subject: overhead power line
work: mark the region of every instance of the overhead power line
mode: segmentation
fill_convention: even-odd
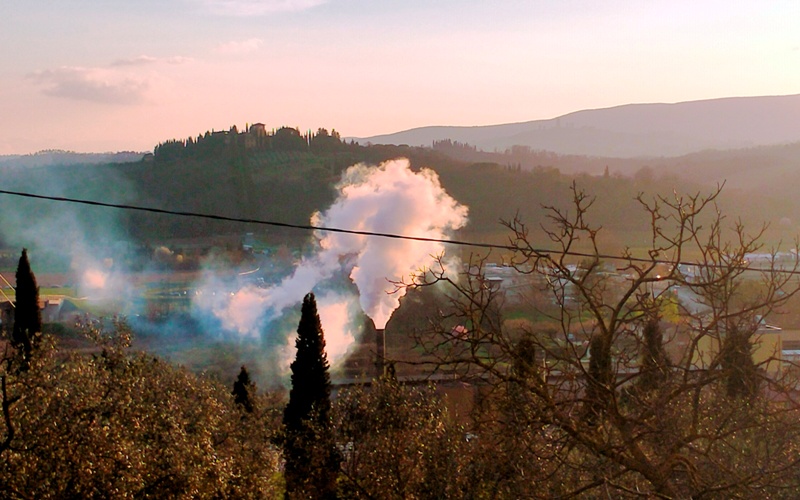
[[[495,249],[513,250],[513,246],[451,240],[405,235],[327,227],[323,226],[305,225],[255,219],[225,216],[213,214],[172,210],[132,205],[102,202],[90,200],[42,195],[37,194],[4,190],[0,190],[0,194],[4,194],[30,198],[93,206],[137,211],[175,216],[201,218],[213,220],[279,227],[306,230],[314,230],[359,235],[450,244]]]
[[[0,194],[66,203],[144,212],[158,214],[174,216],[200,218],[221,221],[304,230],[340,233],[376,237],[427,242],[487,249],[518,251],[518,247],[507,245],[435,238],[397,234],[310,225],[295,224],[257,219],[234,217],[204,213],[163,209],[159,208],[97,201],[6,190],[0,190]],[[569,251],[564,252],[550,249],[533,248],[527,250],[540,255],[555,254],[561,254],[577,257],[598,258],[602,259],[655,264],[698,266],[713,268],[721,268],[726,266],[683,261],[677,262],[665,260],[610,255]],[[743,267],[744,270],[763,271],[769,271],[769,269]],[[800,275],[800,271],[787,270],[783,273]]]

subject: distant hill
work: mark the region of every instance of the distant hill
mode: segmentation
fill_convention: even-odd
[[[0,155],[0,167],[10,166],[21,167],[64,166],[68,165],[87,164],[124,163],[142,160],[145,153],[128,151],[123,152],[95,153],[78,153],[69,151],[57,150],[47,150],[27,155]]]
[[[464,127],[434,126],[417,128],[392,134],[352,139],[362,144],[407,144],[411,146],[430,146],[433,142],[447,139],[467,143],[485,151],[504,151],[515,144],[562,154],[613,157],[621,158],[678,156],[709,149],[735,149],[800,141],[800,94],[783,96],[737,97],[666,104],[631,104],[608,108],[579,111],[551,119],[499,125]]]

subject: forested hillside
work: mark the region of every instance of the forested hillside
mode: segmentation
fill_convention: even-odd
[[[483,153],[468,145],[444,141],[431,148],[383,145],[363,146],[343,141],[337,133],[321,129],[312,134],[285,127],[270,133],[255,125],[240,133],[234,126],[229,131],[209,133],[191,139],[164,141],[141,161],[117,164],[88,164],[30,167],[12,164],[2,167],[5,188],[44,194],[294,224],[308,224],[311,215],[333,203],[334,187],[346,167],[361,162],[372,164],[399,157],[408,157],[414,169],[429,168],[437,172],[445,189],[461,203],[470,207],[470,222],[459,237],[475,240],[505,241],[501,220],[510,220],[517,215],[535,229],[543,220],[542,206],[563,206],[573,181],[597,199],[592,215],[603,224],[605,236],[633,246],[644,236],[630,232],[644,222],[635,200],[637,194],[669,196],[673,191],[688,192],[708,191],[730,176],[731,182],[718,201],[731,217],[742,217],[749,226],[769,222],[778,241],[796,229],[798,206],[787,190],[790,183],[776,183],[765,198],[763,183],[752,182],[756,176],[775,178],[774,170],[795,164],[797,146],[707,153],[651,161],[564,156],[517,147],[503,153]],[[217,221],[83,207],[68,207],[76,220],[95,222],[85,228],[91,237],[142,241],[264,231],[266,226],[238,225]],[[7,217],[5,236],[22,223],[20,212],[43,218],[54,212],[63,218],[63,205],[4,198],[0,199]],[[111,219],[117,234],[107,234]],[[753,196],[762,196],[757,206],[751,203]]]

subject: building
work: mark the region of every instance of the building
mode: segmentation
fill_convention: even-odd
[[[51,323],[61,321],[61,313],[64,302],[63,296],[40,296],[39,301],[39,307],[41,311],[43,323]],[[13,304],[10,300],[4,299],[0,304],[0,329],[8,335],[12,332],[14,321],[14,315],[15,309]]]

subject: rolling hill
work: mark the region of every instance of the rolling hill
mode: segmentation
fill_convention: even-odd
[[[432,142],[447,139],[471,144],[485,151],[501,151],[517,145],[564,154],[627,158],[677,156],[710,149],[732,149],[788,143],[800,141],[800,94],[783,96],[736,97],[675,103],[631,104],[608,108],[579,111],[551,119],[499,125],[463,127],[434,126],[417,128],[391,134],[351,139],[363,144],[407,144],[413,146],[430,146]]]

